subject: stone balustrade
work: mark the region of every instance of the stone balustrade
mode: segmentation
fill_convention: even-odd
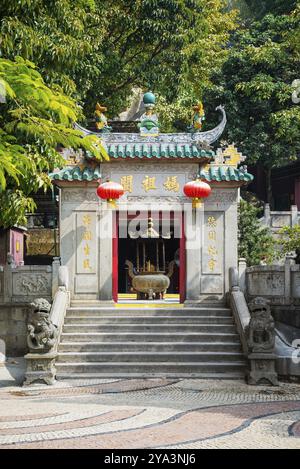
[[[253,266],[246,269],[245,279],[246,279],[245,291],[247,299],[250,301],[258,296],[268,299],[271,305],[275,306],[290,305],[300,305],[300,265],[295,265],[295,261],[293,255],[286,257],[284,265]]]
[[[42,382],[48,384],[54,384],[56,377],[56,369],[55,365],[58,354],[58,348],[67,307],[69,305],[70,297],[68,289],[69,281],[67,268],[63,266],[58,268],[58,287],[55,293],[49,315],[45,321],[45,311],[44,313],[45,303],[43,299],[36,300],[32,305],[34,310],[29,321],[29,330],[27,333],[27,339],[29,347],[29,353],[25,355],[26,365],[26,369],[24,385],[27,386],[34,382]],[[38,339],[42,333],[45,341],[41,344]],[[50,305],[46,303],[46,311],[49,311]],[[38,328],[36,326],[38,320]]]
[[[26,340],[28,316],[30,311],[29,304],[37,298],[44,298],[51,302],[58,288],[58,271],[60,263],[58,258],[54,258],[53,266],[35,265],[29,265],[14,267],[13,263],[0,267],[0,339],[5,342],[7,356],[23,356],[27,351],[27,345]]]
[[[292,227],[300,223],[300,214],[296,205],[292,205],[290,211],[271,211],[269,204],[265,204],[264,211],[264,216],[260,219],[261,223],[270,228],[271,231],[275,237],[278,232],[283,226],[287,226]]]

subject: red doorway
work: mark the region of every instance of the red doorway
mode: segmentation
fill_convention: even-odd
[[[180,237],[177,244],[179,253],[178,281],[179,287],[177,291],[179,294],[179,302],[182,303],[185,301],[186,289],[186,253],[185,246],[186,242],[184,230],[184,216],[183,212],[177,212],[173,215],[173,219],[179,223],[179,231]],[[119,223],[124,221],[124,213],[121,218],[117,210],[113,215],[113,227],[112,250],[112,287],[113,301],[117,303],[118,299],[120,286],[119,281],[119,268],[120,256],[122,253],[122,248],[120,251],[119,240]],[[162,217],[162,212],[159,212],[158,214],[160,222]],[[130,247],[128,244],[128,249],[130,252]]]

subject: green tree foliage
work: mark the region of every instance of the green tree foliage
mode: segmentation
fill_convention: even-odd
[[[249,22],[253,21],[253,19],[262,19],[265,15],[270,13],[278,15],[279,14],[288,13],[294,9],[297,5],[297,0],[227,0],[227,7],[230,9],[238,9],[240,13],[240,16],[244,21]]]
[[[239,220],[238,224],[239,234],[239,244],[238,248],[239,252],[239,256],[245,258],[248,266],[258,265],[262,262],[268,264],[272,263],[275,257],[275,242],[268,228],[262,226],[259,221],[258,216],[262,209],[242,199],[241,200],[239,206]]]
[[[0,48],[2,57],[12,59],[16,56],[20,56],[35,63],[47,83],[60,84],[67,95],[84,98],[92,82],[99,80],[99,73],[102,62],[103,33],[105,20],[95,10],[94,0],[2,0],[0,4]]]
[[[227,3],[222,0],[199,2],[201,14],[197,16],[195,24],[188,32],[186,44],[181,55],[182,62],[180,68],[176,70],[174,76],[167,76],[166,86],[163,90],[159,85],[158,90],[161,94],[158,104],[158,110],[163,131],[185,130],[192,117],[192,105],[202,100],[204,95],[213,86],[210,78],[218,72],[229,54],[228,43],[232,31],[237,27],[236,22],[237,11],[233,10],[228,12],[225,7]],[[156,70],[158,81],[161,81],[160,69]]]
[[[294,9],[297,4],[297,0],[244,0],[249,10],[256,18],[260,19],[267,14],[281,14],[288,13]]]
[[[35,205],[31,195],[39,189],[46,189],[51,185],[47,172],[63,165],[63,161],[60,155],[56,150],[58,146],[69,147],[76,149],[81,148],[92,153],[97,160],[108,157],[98,138],[94,136],[82,137],[81,133],[73,129],[72,125],[80,114],[80,110],[74,101],[62,93],[58,87],[49,88],[44,82],[42,76],[35,68],[34,64],[17,56],[15,61],[0,59],[0,85],[7,102],[0,104],[1,109],[0,130],[0,225],[5,227],[17,223],[26,223],[25,211],[33,211]]]
[[[280,246],[281,253],[284,255],[291,252],[295,252],[297,256],[296,262],[299,264],[300,262],[300,225],[297,225],[293,227],[286,226],[282,228],[279,232],[279,238],[278,242]]]
[[[269,174],[272,168],[296,159],[300,149],[300,107],[292,102],[292,82],[299,77],[300,67],[299,33],[300,29],[300,5],[295,10],[287,14],[268,14],[259,21],[252,22],[249,28],[239,30],[232,36],[230,46],[230,53],[220,72],[214,75],[214,87],[207,91],[206,98],[210,108],[220,102],[225,104],[229,120],[226,137],[229,142],[235,142],[247,156],[250,164],[261,163]],[[289,11],[288,2],[286,2],[286,11]],[[270,193],[268,202],[272,202]]]
[[[136,1],[120,0],[96,0],[97,10],[101,8],[108,25],[104,37],[104,60],[100,83],[95,83],[88,96],[87,109],[91,109],[97,96],[102,96],[106,104],[115,114],[126,107],[133,86],[150,89],[166,98],[166,105],[176,101],[189,84],[189,93],[200,97],[202,89],[209,78],[210,73],[224,54],[224,48],[230,29],[233,25],[234,13],[225,13],[223,0],[153,0],[140,0]]]
[[[2,56],[12,60],[16,54],[34,62],[42,73],[47,83],[59,83],[68,95],[78,98],[83,102],[86,116],[90,116],[97,101],[102,101],[108,108],[112,117],[127,107],[133,87],[149,88],[165,97],[168,104],[174,101],[186,91],[190,94],[194,94],[192,101],[201,97],[203,87],[209,80],[211,72],[218,67],[226,54],[225,46],[234,23],[234,13],[224,11],[226,0],[119,0],[3,0],[0,5],[1,35],[0,45]]]
[[[251,12],[247,3],[247,0],[227,0],[227,7],[229,10],[236,9],[239,11],[239,15],[241,19],[249,19],[253,17],[252,13]]]

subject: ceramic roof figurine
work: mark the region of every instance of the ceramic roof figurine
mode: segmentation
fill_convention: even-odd
[[[141,121],[138,125],[140,132],[141,136],[157,136],[159,133],[159,129],[160,125],[158,121],[158,117],[153,111],[155,107],[156,100],[155,96],[152,92],[148,92],[144,94],[143,100],[144,106],[146,110],[142,116]]]
[[[108,122],[106,117],[104,113],[105,112],[107,111],[107,108],[98,103],[97,102],[95,109],[94,115],[95,119],[95,126],[98,132],[109,132],[113,129],[109,126],[108,127]]]

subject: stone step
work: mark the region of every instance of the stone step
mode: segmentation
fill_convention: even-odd
[[[59,362],[56,364],[57,372],[57,376],[75,373],[81,374],[85,376],[90,373],[101,373],[103,377],[107,374],[114,374],[119,377],[123,374],[129,374],[139,373],[146,377],[169,373],[179,377],[183,373],[188,374],[199,373],[197,374],[205,373],[210,374],[239,372],[244,373],[245,367],[245,361],[228,362],[224,361],[215,361],[196,363],[198,362],[186,362],[182,363],[172,362],[140,362],[142,361],[128,363],[124,362],[98,362],[88,363],[66,362]]]
[[[83,332],[87,334],[91,332],[123,333],[130,332],[150,333],[155,332],[165,333],[176,332],[186,333],[191,332],[197,333],[208,332],[212,333],[216,332],[223,333],[232,333],[236,332],[235,325],[211,324],[187,324],[183,323],[165,324],[137,324],[133,323],[128,325],[112,324],[84,323],[75,325],[71,324],[64,324],[63,332]]]
[[[185,352],[174,352],[170,351],[164,352],[160,352],[156,351],[152,352],[137,351],[133,352],[127,352],[121,351],[112,353],[111,351],[108,352],[60,352],[58,358],[58,363],[74,363],[109,362],[113,365],[116,363],[132,363],[141,362],[146,363],[150,362],[159,364],[167,362],[180,363],[191,363],[222,362],[233,362],[242,361],[243,357],[242,353],[223,352]]]
[[[119,307],[109,306],[101,307],[95,304],[78,305],[68,308],[62,333],[57,364],[57,379],[96,378],[117,378],[152,377],[240,379],[244,378],[245,364],[240,342],[230,309],[222,306],[185,307],[168,305],[161,308],[154,304],[142,304],[136,307]]]
[[[80,328],[80,332],[63,332],[61,340],[62,343],[67,342],[103,342],[107,343],[119,341],[124,342],[158,342],[169,343],[183,342],[181,343],[190,342],[231,342],[235,341],[240,344],[238,333],[214,332],[190,332],[186,333],[178,332],[163,333],[159,332],[113,332],[82,332],[82,328]]]
[[[138,308],[121,308],[113,307],[109,308],[85,307],[86,308],[78,307],[72,307],[68,308],[66,316],[92,316],[96,315],[103,316],[129,316],[133,317],[146,316],[165,316],[171,316],[175,315],[199,317],[204,316],[214,316],[231,317],[232,315],[230,309],[226,308],[214,308],[210,307],[200,308],[174,308],[170,307],[166,308],[154,308],[147,305],[142,305]]]
[[[99,372],[94,373],[90,372],[80,373],[58,370],[57,376],[56,376],[59,381],[65,380],[92,379],[125,379],[148,378],[188,379],[194,378],[216,380],[214,379],[231,380],[239,380],[244,381],[245,377],[245,370],[220,372],[198,372],[186,373],[182,371],[174,373],[172,372],[167,372],[143,373],[144,372],[133,373],[117,372],[119,373]]]
[[[120,351],[127,352],[144,351],[153,352],[175,351],[196,352],[204,351],[211,352],[218,352],[222,351],[227,352],[241,352],[241,346],[238,340],[235,342],[195,342],[119,342],[68,342],[64,341],[60,343],[59,350],[61,352],[108,352],[114,353]]]
[[[176,315],[172,316],[159,316],[161,317],[145,316],[134,317],[128,316],[67,316],[65,319],[65,324],[70,324],[75,325],[80,324],[113,324],[126,325],[133,324],[137,325],[144,324],[170,324],[184,321],[185,324],[191,324],[195,325],[200,324],[233,324],[233,319],[231,316],[227,317],[217,316],[202,316],[200,317]]]

